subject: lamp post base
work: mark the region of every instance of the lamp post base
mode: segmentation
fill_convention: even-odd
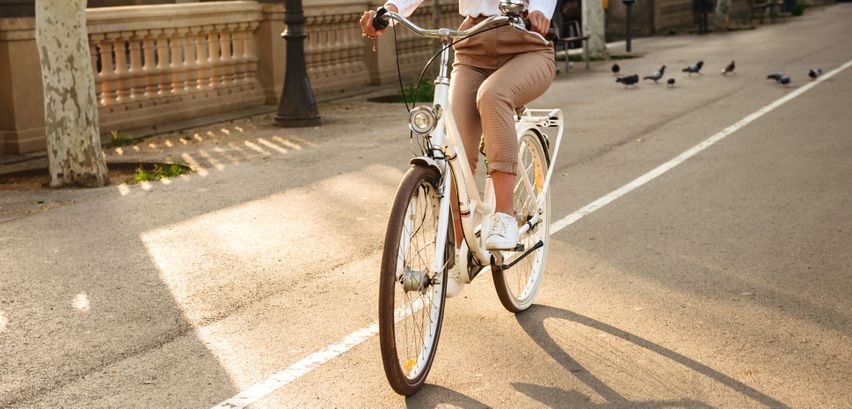
[[[307,36],[304,30],[305,19],[302,8],[301,0],[286,0],[285,11],[285,23],[287,27],[282,36],[286,41],[287,51],[287,62],[284,85],[274,124],[280,127],[299,127],[316,126],[320,124],[320,117],[309,79],[306,67],[304,49],[304,42]]]

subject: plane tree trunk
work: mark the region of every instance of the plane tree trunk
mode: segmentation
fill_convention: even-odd
[[[714,13],[715,21],[715,26],[720,30],[724,31],[728,30],[730,22],[731,0],[717,0],[716,8]]]
[[[36,0],[36,41],[40,58],[45,106],[45,129],[49,162],[50,186],[56,188],[69,186],[92,187],[104,186],[108,181],[104,154],[101,147],[96,96],[86,26],[86,0]]]

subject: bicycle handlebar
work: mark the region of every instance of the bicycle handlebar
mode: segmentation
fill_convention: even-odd
[[[381,30],[387,27],[391,19],[395,20],[414,33],[419,36],[427,38],[446,39],[468,37],[492,28],[501,24],[510,24],[516,28],[526,31],[539,39],[546,45],[550,41],[537,32],[529,31],[525,26],[515,23],[511,17],[500,15],[489,17],[476,25],[464,31],[453,30],[448,28],[430,29],[424,29],[418,26],[414,23],[398,13],[392,12],[383,7],[378,9],[377,13],[372,22],[373,26],[376,30]]]

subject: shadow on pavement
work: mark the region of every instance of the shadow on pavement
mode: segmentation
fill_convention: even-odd
[[[405,398],[405,403],[407,408],[416,409],[426,409],[449,406],[467,409],[474,408],[488,408],[488,406],[477,400],[468,396],[441,386],[427,384],[419,391],[414,395]]]
[[[596,404],[587,396],[575,390],[568,391],[560,388],[523,383],[512,383],[513,387],[519,391],[549,407],[556,408],[580,408],[584,407],[613,409],[617,408],[632,409],[690,408],[699,409],[710,409],[714,407],[699,401],[687,399],[644,402],[627,401],[623,399],[619,401]]]
[[[512,384],[516,389],[545,404],[552,406],[564,406],[570,403],[570,407],[641,408],[690,407],[705,408],[712,407],[706,403],[688,400],[637,402],[630,401],[587,370],[555,341],[545,328],[544,323],[548,318],[569,321],[606,333],[626,341],[678,363],[764,405],[774,408],[788,408],[788,406],[765,394],[733,378],[685,356],[628,332],[588,317],[566,310],[548,306],[534,305],[526,313],[515,316],[519,323],[531,338],[558,363],[608,402],[605,406],[596,404],[579,392],[527,384]]]

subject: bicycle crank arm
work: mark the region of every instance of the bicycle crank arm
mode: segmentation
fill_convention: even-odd
[[[498,268],[502,271],[506,271],[514,266],[519,262],[530,255],[536,250],[544,246],[544,241],[540,240],[526,251],[519,257],[508,264],[499,264],[495,263],[491,268]]]

